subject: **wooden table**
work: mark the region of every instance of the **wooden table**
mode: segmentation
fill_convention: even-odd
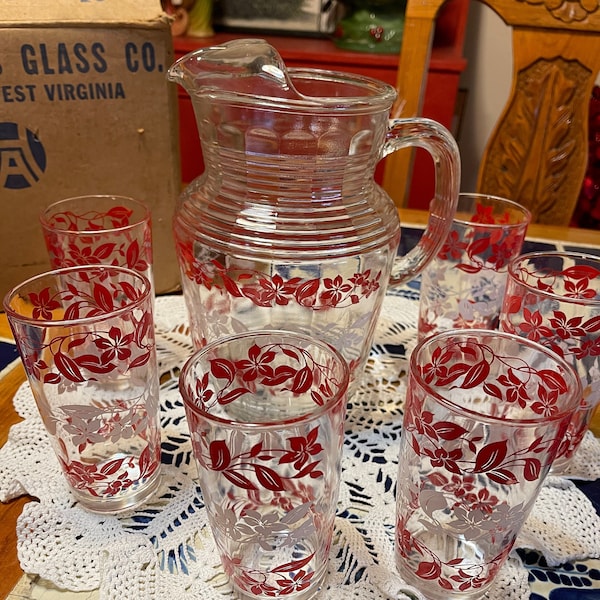
[[[0,566],[0,598],[5,598],[12,589],[22,574],[16,554],[16,521],[22,510],[28,498],[20,498],[6,504],[0,504]],[[18,388],[25,379],[25,375],[22,365],[19,363],[0,379],[0,446],[3,446],[7,439],[10,427],[19,420],[12,404],[12,399]],[[10,332],[5,313],[0,313],[0,338],[11,338]]]
[[[28,499],[20,498],[9,503],[0,505],[0,598],[5,598],[13,588],[22,575],[16,553],[16,521]],[[19,362],[0,379],[0,448],[6,441],[10,427],[20,419],[13,409],[12,399],[18,388],[25,379],[24,370]],[[543,240],[559,240],[579,245],[592,245],[600,248],[600,232],[594,231],[535,225],[530,225],[527,238]],[[421,211],[411,210],[400,210],[403,225],[421,225],[426,223],[427,215]],[[11,338],[10,331],[5,314],[0,313],[0,338]],[[597,410],[590,428],[600,437],[600,410]]]

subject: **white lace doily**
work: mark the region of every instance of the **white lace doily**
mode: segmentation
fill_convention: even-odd
[[[75,591],[98,589],[100,600],[191,599],[222,600],[231,596],[207,523],[201,493],[194,482],[195,470],[184,411],[177,389],[176,373],[192,350],[187,336],[185,308],[181,297],[157,298],[158,348],[162,377],[161,396],[163,439],[163,485],[150,504],[119,517],[94,515],[80,508],[69,496],[27,384],[20,387],[13,402],[24,421],[12,427],[7,444],[0,451],[0,500],[5,502],[26,493],[38,499],[26,504],[17,524],[19,561],[25,573],[36,574],[62,588]],[[422,599],[421,595],[402,581],[394,568],[394,489],[408,356],[416,341],[417,293],[407,288],[387,295],[372,354],[363,382],[349,407],[338,515],[329,566],[328,589],[321,595],[328,600]],[[549,478],[519,538],[519,547],[540,549],[550,564],[600,555],[600,519],[586,496],[567,478]],[[521,600],[529,596],[527,572],[515,555],[506,563],[488,596],[490,600]],[[600,443],[590,434],[575,468],[581,478],[600,478]]]

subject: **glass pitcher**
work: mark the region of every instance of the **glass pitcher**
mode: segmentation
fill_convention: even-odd
[[[460,166],[457,144],[443,125],[421,118],[388,120],[397,91],[386,83],[352,74],[311,69],[287,69],[277,51],[263,40],[236,40],[222,45],[199,49],[177,60],[168,71],[168,79],[181,84],[191,97],[200,134],[205,170],[181,195],[172,224],[193,342],[196,347],[234,332],[261,329],[293,329],[325,340],[338,349],[348,361],[354,382],[365,366],[387,285],[398,285],[419,273],[444,241],[452,221],[459,192]],[[428,226],[417,246],[404,256],[397,257],[401,229],[395,204],[373,178],[376,164],[389,153],[408,146],[424,147],[435,161],[436,185]],[[268,364],[256,366],[264,374],[270,373]]]

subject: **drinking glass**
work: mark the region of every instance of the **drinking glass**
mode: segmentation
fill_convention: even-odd
[[[332,537],[341,469],[341,458],[349,372],[346,362],[330,345],[301,334],[277,331],[258,331],[223,338],[210,343],[191,357],[180,374],[180,389],[184,401],[200,483],[209,520],[225,573],[241,598],[291,597],[304,600],[317,594],[325,578]]]
[[[435,257],[423,271],[420,292],[418,335],[419,339],[438,332],[455,328],[477,328],[496,329],[507,278],[508,261],[520,253],[531,216],[527,209],[510,200],[483,194],[466,193],[459,196],[457,212],[445,242]]]
[[[101,513],[115,513],[143,503],[159,485],[160,459],[159,389],[153,322],[151,285],[147,278],[129,269],[105,265],[62,268],[38,275],[18,285],[5,296],[4,306],[39,412],[49,435],[52,446],[73,496],[84,508]]]
[[[520,335],[549,347],[571,364],[579,374],[583,391],[580,403],[574,414],[552,469],[552,474],[566,474],[570,464],[587,431],[593,413],[600,400],[600,257],[572,252],[537,252],[523,255],[509,264],[509,279],[500,321],[500,329]]]
[[[447,331],[427,338],[417,345],[410,358],[409,377],[400,448],[397,491],[396,561],[402,577],[421,591],[429,600],[468,599],[483,598],[507,557],[548,473],[581,392],[579,378],[568,363],[550,350],[532,341],[504,332],[474,329]]]
[[[40,219],[51,268],[55,269],[72,266],[92,264],[108,264],[130,268],[143,274],[150,280],[154,289],[152,266],[153,262],[151,215],[149,208],[141,202],[129,197],[112,195],[96,195],[80,196],[61,200],[52,204],[41,212]]]

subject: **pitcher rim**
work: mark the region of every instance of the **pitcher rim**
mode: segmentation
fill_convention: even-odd
[[[305,67],[291,67],[286,70],[292,80],[308,79],[326,81],[343,85],[354,85],[372,93],[363,95],[331,96],[308,96],[304,94],[298,99],[256,94],[248,92],[224,90],[212,85],[200,86],[195,88],[185,84],[185,77],[176,75],[175,70],[189,59],[189,54],[178,59],[167,71],[167,79],[181,86],[193,98],[205,98],[227,104],[242,103],[240,104],[255,105],[256,110],[279,108],[303,109],[312,112],[323,112],[342,111],[346,113],[353,112],[376,112],[391,108],[398,95],[397,90],[390,84],[369,76],[335,70]]]

